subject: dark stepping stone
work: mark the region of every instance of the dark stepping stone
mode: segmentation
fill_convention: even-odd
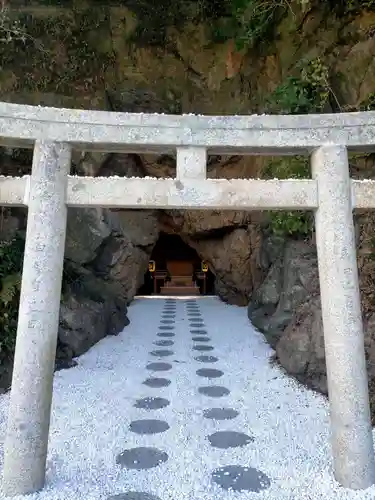
[[[207,368],[197,369],[196,374],[199,376],[209,378],[218,378],[224,375],[224,372],[220,370],[213,369]]]
[[[143,447],[139,447],[126,450],[117,456],[116,463],[127,469],[132,469],[141,470],[153,468],[167,461],[168,457],[167,453],[159,450],[155,448]]]
[[[164,319],[171,319],[175,318],[175,314],[163,314],[162,317]]]
[[[189,318],[201,317],[201,313],[197,311],[198,312],[188,312],[187,314]]]
[[[161,500],[160,497],[155,496],[155,495],[143,492],[125,492],[127,493],[123,493],[113,496],[107,497],[107,500]]]
[[[217,357],[208,355],[203,355],[193,358],[197,361],[205,363],[214,363],[218,361],[219,360]]]
[[[159,328],[160,330],[169,331],[174,330],[174,326],[164,325],[160,325]]]
[[[170,427],[168,423],[161,420],[152,419],[148,420],[137,420],[130,423],[129,429],[133,432],[139,434],[154,434],[161,433],[167,431]]]
[[[196,337],[192,337],[192,340],[196,342],[209,342],[211,339],[208,337],[198,336]]]
[[[200,368],[200,369],[196,371],[196,374],[200,376],[198,377],[214,378],[218,378],[223,376],[224,374],[225,373],[220,370],[216,370],[213,368]]]
[[[212,480],[224,489],[227,490],[239,492],[249,491],[257,493],[269,487],[271,483],[270,479],[265,474],[258,470],[251,467],[246,467],[234,465],[217,468],[212,474]]]
[[[166,350],[158,349],[160,350],[155,350],[150,352],[151,355],[159,357],[165,357],[170,356],[174,354],[174,351],[168,350],[164,349]]]
[[[213,346],[203,345],[195,345],[194,347],[193,345],[193,350],[200,351],[210,351],[214,350],[214,348]]]
[[[169,400],[159,397],[148,397],[141,399],[137,400],[135,404],[134,405],[135,408],[149,410],[153,410],[160,409],[166,407],[170,404]]]
[[[154,345],[161,346],[172,346],[174,343],[174,341],[170,340],[159,340],[161,341],[157,341],[153,342]]]
[[[142,383],[145,385],[152,388],[160,388],[169,386],[171,383],[172,382],[168,379],[164,378],[148,378]]]
[[[207,437],[210,443],[213,447],[225,449],[244,446],[254,441],[254,438],[240,432],[230,431],[219,431]]]
[[[228,420],[236,418],[239,414],[239,412],[233,409],[229,408],[212,408],[210,409],[204,410],[203,415],[205,418],[217,420]]]
[[[191,334],[198,335],[206,335],[208,334],[207,330],[203,329],[194,329],[190,330]]]
[[[191,322],[190,327],[195,328],[203,327],[205,326],[204,323],[192,323]]]
[[[156,336],[163,337],[172,337],[176,335],[172,332],[160,332],[156,334],[158,335]]]
[[[199,393],[210,397],[214,397],[217,398],[225,396],[230,394],[230,390],[225,387],[221,386],[206,386],[202,387],[199,387],[198,390]]]
[[[171,369],[172,369],[172,365],[168,363],[159,362],[155,362],[153,363],[149,363],[146,367],[146,369],[153,371],[167,371]]]
[[[168,325],[169,323],[169,325],[174,323],[176,321],[168,319],[164,319],[163,321],[163,318],[160,322],[160,323]]]

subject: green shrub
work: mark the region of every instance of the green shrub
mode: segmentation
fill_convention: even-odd
[[[365,100],[361,103],[359,107],[359,111],[374,111],[375,109],[375,91],[374,93],[370,93]]]
[[[19,298],[21,285],[21,277],[24,249],[24,239],[19,236],[17,236],[9,241],[0,241],[0,356],[2,357],[13,354],[15,344],[18,315]]]
[[[297,238],[303,237],[307,237],[311,232],[313,220],[311,212],[293,211],[268,212],[267,220],[269,228],[273,234],[280,236],[289,236]],[[269,161],[263,171],[263,178],[270,179],[275,178],[280,179],[305,178],[309,178],[309,160],[305,157],[297,156],[295,157],[282,157],[284,158]]]
[[[307,237],[311,234],[313,222],[313,218],[312,214],[308,212],[294,211],[287,212],[272,212],[269,214],[268,227],[273,234],[280,236],[289,236],[297,239]]]
[[[234,40],[238,50],[255,47],[261,42],[272,38],[277,28],[278,20],[286,12],[288,5],[287,0],[282,0],[279,2],[272,0],[228,0],[228,13],[219,19],[215,26],[213,35],[216,42],[223,42],[230,39]]]
[[[301,114],[322,112],[328,106],[330,97],[337,100],[330,86],[328,69],[320,57],[308,61],[302,60],[296,68],[296,74],[289,77],[277,87],[267,100],[266,106],[268,112],[278,114]],[[273,212],[269,214],[268,221],[270,230],[276,234],[297,237],[305,237],[309,235],[313,226],[312,214],[308,212],[290,211],[286,212]],[[269,161],[263,171],[263,177],[283,179],[294,178],[309,178],[309,159],[302,157],[285,157],[281,159]]]
[[[318,112],[322,112],[328,103],[330,96],[336,99],[330,85],[328,68],[319,57],[309,61],[301,61],[296,68],[296,76],[290,76],[281,84],[274,91],[267,100],[266,104],[268,112],[282,114],[301,114]]]

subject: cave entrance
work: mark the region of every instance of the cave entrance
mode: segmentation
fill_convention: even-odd
[[[214,286],[215,278],[207,263],[203,262],[195,250],[185,243],[179,235],[161,232],[158,240],[151,254],[149,268],[144,277],[144,283],[138,291],[138,295],[215,295]]]

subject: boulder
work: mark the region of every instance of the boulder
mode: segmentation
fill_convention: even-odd
[[[230,231],[239,227],[245,227],[250,224],[252,220],[251,216],[251,212],[238,211],[202,210],[175,210],[164,212],[164,218],[161,217],[162,221],[172,227],[174,231],[192,237],[196,239],[223,236]]]
[[[212,271],[215,275],[215,291],[223,300],[236,305],[246,305],[253,290],[254,284],[260,273],[259,259],[260,237],[259,231],[255,227],[249,226],[246,228],[238,228],[233,230],[219,239],[188,239],[189,245],[196,249],[199,255],[208,262]]]
[[[90,262],[95,258],[97,251],[104,240],[110,236],[111,232],[111,228],[106,217],[108,212],[100,208],[68,208],[67,228],[65,250],[65,258],[78,264],[82,264]]]
[[[71,359],[85,352],[103,337],[119,333],[129,322],[126,314],[128,302],[132,299],[142,282],[152,248],[158,237],[157,217],[153,211],[141,211],[135,210],[119,211],[91,208],[89,209],[69,209],[65,257],[64,280],[65,289],[60,310],[60,322],[58,340],[57,367],[71,367]]]
[[[265,280],[255,292],[248,306],[248,316],[255,326],[264,333],[271,346],[275,347],[284,330],[290,322],[294,312],[299,305],[305,302],[308,297],[319,289],[317,262],[315,247],[309,242],[292,240],[282,243],[280,239],[273,241],[265,239],[263,246],[263,265],[270,265]]]
[[[276,358],[280,364],[287,372],[295,377],[301,382],[316,390],[323,393],[327,392],[326,368],[325,361],[324,340],[320,296],[314,296],[309,299],[298,307],[292,317],[291,320],[283,332],[276,346]]]
[[[275,358],[287,372],[301,382],[318,391],[327,394],[327,384],[324,342],[324,336],[320,298],[318,294],[311,296],[297,308],[290,322],[283,332],[276,346],[276,353]],[[368,319],[364,321],[365,348],[370,389],[370,396],[373,409],[375,410],[375,314],[371,314]],[[371,415],[375,415],[374,410]]]
[[[159,232],[156,213],[153,211],[128,210],[115,212],[116,218],[116,222],[112,221],[113,234],[103,244],[95,260],[93,261],[92,266],[96,274],[107,277],[110,281],[118,283],[121,287],[122,293],[128,300],[132,299],[143,282],[148,263],[152,249],[158,238]]]
[[[143,282],[144,276],[147,269],[150,253],[135,245],[129,239],[118,237],[111,237],[106,242],[102,249],[100,254],[94,262],[93,267],[96,274],[107,277],[112,281],[117,282],[121,287],[122,293],[128,300],[132,299]]]
[[[61,359],[69,359],[81,355],[101,339],[108,335],[117,335],[129,322],[127,315],[127,306],[125,298],[121,296],[113,283],[109,283],[93,275],[88,271],[81,270],[79,281],[67,287],[64,293],[60,311],[59,330],[58,334],[59,346],[57,358],[61,363]]]

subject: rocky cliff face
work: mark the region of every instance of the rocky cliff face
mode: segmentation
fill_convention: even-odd
[[[323,329],[319,288],[319,280],[316,251],[313,241],[295,241],[288,239],[269,236],[264,239],[261,250],[261,261],[266,276],[263,282],[254,293],[248,307],[248,315],[253,324],[264,333],[266,338],[275,350],[275,358],[285,370],[303,383],[320,392],[327,394],[327,386]],[[375,314],[374,299],[375,271],[373,229],[375,220],[374,215],[363,214],[355,216],[355,225],[357,233],[358,263],[364,324],[366,357],[368,369],[373,420],[375,423]]]
[[[49,2],[16,0],[0,28],[0,37],[8,42],[0,44],[0,99],[20,103],[137,112],[228,114],[245,114],[263,111],[297,113],[372,109],[375,102],[375,15],[373,2],[366,2],[366,10],[358,1],[342,2],[299,1],[267,3],[270,10],[264,11],[264,2],[248,0],[253,17],[239,17],[230,0],[176,2],[114,1],[102,5],[93,1]],[[127,321],[123,312],[141,284],[150,254],[161,230],[178,234],[208,262],[216,277],[216,289],[223,299],[243,306],[250,300],[249,315],[276,348],[279,362],[291,372],[324,391],[324,356],[322,351],[315,249],[310,235],[295,234],[301,225],[283,225],[283,236],[271,235],[268,214],[211,211],[116,211],[89,209],[73,210],[69,211],[65,266],[65,279],[59,336],[61,360],[81,353],[106,334],[119,330]],[[74,153],[73,172],[79,175],[109,175],[171,177],[175,171],[175,157],[165,156]],[[283,171],[269,169],[269,159],[232,157],[209,157],[208,176],[212,178],[252,178],[267,172],[272,176],[302,175],[288,164]],[[375,222],[367,213],[358,218],[360,270],[365,318],[370,332],[374,308],[373,235]],[[28,173],[30,168],[30,156],[24,152],[3,150],[0,159],[0,174]],[[367,155],[351,159],[352,176],[374,176],[373,157]],[[13,212],[2,218],[2,227],[7,235],[24,227],[24,213]],[[369,360],[372,351],[369,340]]]

